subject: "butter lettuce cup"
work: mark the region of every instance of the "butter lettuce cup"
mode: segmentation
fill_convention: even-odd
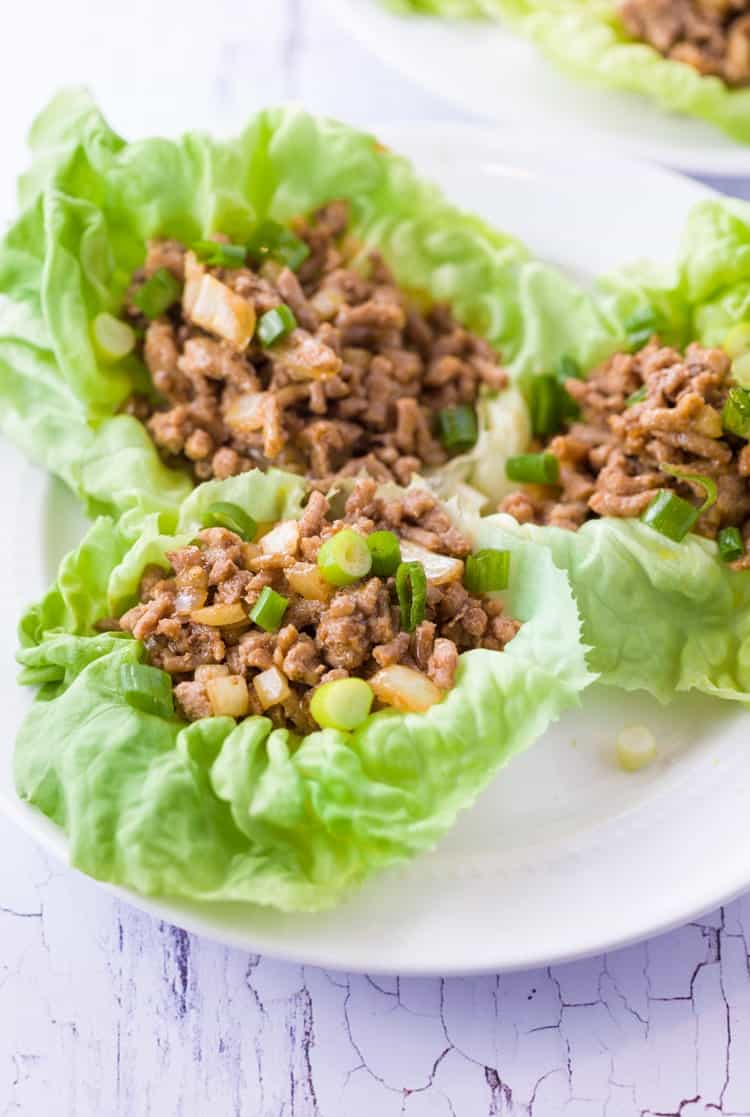
[[[31,131],[32,164],[19,186],[21,213],[0,246],[0,424],[29,455],[68,482],[91,514],[145,513],[176,505],[201,481],[275,467],[324,483],[365,469],[378,480],[407,484],[414,474],[430,475],[442,489],[464,482],[494,500],[492,463],[524,440],[523,409],[513,383],[569,352],[585,363],[604,357],[617,340],[607,320],[581,288],[533,258],[516,239],[455,208],[403,158],[383,148],[372,135],[295,110],[262,111],[233,140],[217,141],[201,134],[128,143],[111,131],[86,93],[69,90],[45,108]]]
[[[526,388],[533,438],[523,453],[504,463],[509,491],[498,508],[519,525],[512,530],[549,548],[557,563],[569,574],[592,651],[590,661],[604,681],[628,689],[646,689],[665,702],[678,692],[695,688],[719,697],[747,702],[750,685],[750,293],[750,207],[719,201],[699,205],[691,215],[678,259],[671,268],[636,266],[601,279],[598,294],[621,325],[622,341],[614,355],[590,370],[564,360],[553,373],[530,380]]]
[[[592,680],[567,579],[547,549],[466,515],[462,527],[425,485],[379,487],[365,476],[326,496],[288,473],[254,471],[198,486],[176,509],[132,519],[98,518],[79,548],[64,560],[55,586],[21,623],[22,682],[40,689],[17,740],[15,768],[18,793],[67,831],[72,863],[90,875],[152,895],[255,902],[288,911],[331,907],[371,873],[431,849],[498,770],[543,733]]]

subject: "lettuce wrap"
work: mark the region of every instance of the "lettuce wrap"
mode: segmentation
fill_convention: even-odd
[[[137,527],[132,518],[98,518],[78,549],[63,561],[56,586],[22,619],[22,682],[41,687],[17,740],[15,769],[18,792],[68,832],[72,864],[90,875],[154,895],[256,902],[289,911],[329,907],[373,871],[403,861],[433,846],[502,765],[535,740],[564,709],[578,704],[581,690],[594,678],[587,668],[577,612],[566,578],[546,550],[488,522],[480,528],[483,544],[512,550],[508,611],[525,623],[503,653],[477,649],[461,656],[456,684],[444,700],[422,715],[380,711],[352,734],[326,729],[299,739],[262,717],[205,719],[188,724],[142,712],[127,703],[120,690],[120,668],[143,658],[143,645],[122,633],[95,633],[93,622],[132,605],[146,564],[169,565],[165,552],[186,545],[202,525],[206,508],[220,499],[241,505],[263,523],[298,515],[304,489],[298,478],[272,471],[204,483],[174,511],[150,513]]]
[[[291,109],[260,112],[235,140],[219,142],[199,134],[127,144],[110,130],[85,91],[60,94],[40,116],[31,130],[32,167],[19,183],[20,216],[0,244],[0,425],[36,461],[68,482],[91,514],[119,515],[131,508],[144,514],[181,501],[191,486],[184,474],[164,468],[144,428],[131,417],[115,413],[134,389],[146,383],[147,371],[134,356],[107,365],[98,355],[91,338],[91,324],[98,312],[118,312],[132,272],[143,263],[147,238],[170,235],[189,243],[219,230],[240,241],[267,215],[282,222],[339,196],[350,200],[354,236],[382,251],[401,285],[452,303],[457,318],[492,342],[516,376],[540,371],[565,351],[588,363],[610,351],[616,339],[612,326],[582,290],[554,269],[534,261],[519,242],[450,205],[435,187],[420,180],[406,160],[383,149],[371,135]],[[453,468],[464,480],[474,482],[478,463],[498,451],[506,433],[496,436],[491,405],[480,407],[481,436],[474,451]]]
[[[591,647],[589,662],[604,683],[630,690],[644,689],[664,703],[678,692],[694,689],[725,699],[747,701],[750,697],[750,572],[735,572],[719,559],[717,544],[693,534],[676,544],[637,520],[605,518],[588,521],[577,532],[529,525],[519,526],[508,516],[494,517],[504,530],[549,548],[557,564],[568,573],[581,615],[585,640]],[[597,298],[621,333],[627,333],[629,319],[645,310],[652,310],[656,328],[665,342],[683,348],[695,339],[709,346],[721,346],[730,328],[750,319],[750,206],[740,201],[712,200],[697,205],[689,217],[676,262],[667,266],[639,263],[605,276],[597,283]],[[500,395],[496,406],[507,410],[507,423],[513,423],[514,400]],[[500,488],[504,462],[499,462],[493,485]]]
[[[737,141],[750,144],[750,88],[732,89],[717,77],[702,75],[690,65],[665,58],[653,46],[630,39],[619,19],[616,0],[386,0],[386,5],[401,13],[419,13],[455,18],[503,18],[518,31],[532,40],[551,61],[572,77],[597,85],[646,95],[666,109],[697,117],[719,128]]]

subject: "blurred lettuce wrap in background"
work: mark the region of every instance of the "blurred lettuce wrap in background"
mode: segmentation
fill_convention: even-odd
[[[487,338],[517,376],[541,371],[565,351],[587,364],[610,351],[615,341],[612,329],[584,292],[554,269],[534,261],[519,242],[450,205],[436,188],[420,179],[406,160],[385,150],[371,135],[291,109],[261,112],[236,139],[220,142],[195,133],[176,140],[153,139],[127,144],[112,132],[85,91],[61,93],[38,118],[31,131],[32,166],[20,183],[21,214],[0,246],[0,420],[3,430],[37,462],[63,477],[92,512],[118,515],[130,507],[146,512],[177,502],[190,489],[187,477],[163,467],[143,426],[130,417],[115,414],[134,389],[146,383],[147,371],[133,355],[115,363],[102,361],[92,339],[92,322],[101,311],[117,315],[133,271],[142,265],[148,237],[173,236],[187,243],[220,231],[241,242],[267,214],[283,223],[336,197],[351,200],[353,235],[382,251],[401,285],[451,303],[458,319]],[[507,432],[495,437],[491,401],[480,409],[480,441],[452,470],[471,482],[479,461],[500,451]]]
[[[717,77],[703,75],[690,65],[665,58],[649,44],[632,40],[619,18],[617,0],[384,0],[387,6],[402,14],[426,14],[451,18],[501,18],[535,43],[552,62],[572,77],[601,86],[646,95],[667,109],[697,117],[719,128],[738,141],[750,144],[750,89],[732,89]]]
[[[121,668],[142,658],[144,646],[123,633],[94,633],[94,620],[132,605],[143,569],[154,562],[168,566],[165,553],[192,540],[206,510],[219,499],[239,504],[261,522],[299,515],[304,488],[298,478],[276,472],[253,472],[200,486],[175,511],[149,514],[138,530],[127,520],[97,519],[79,549],[64,559],[56,586],[26,614],[21,626],[23,681],[42,688],[18,736],[15,765],[18,792],[68,832],[72,863],[88,874],[151,894],[257,902],[289,911],[324,909],[375,870],[404,861],[433,846],[503,764],[538,737],[563,710],[579,703],[579,693],[593,678],[587,667],[577,611],[564,573],[555,566],[549,552],[491,522],[481,527],[483,545],[512,550],[508,610],[525,623],[504,652],[477,650],[462,655],[455,687],[424,715],[377,712],[352,734],[326,729],[299,739],[264,718],[207,718],[190,724],[145,713],[129,704],[122,693]]]

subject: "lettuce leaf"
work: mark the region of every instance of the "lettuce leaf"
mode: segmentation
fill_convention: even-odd
[[[351,200],[354,235],[382,250],[403,285],[452,302],[458,318],[487,337],[521,378],[548,368],[566,351],[588,365],[613,348],[615,330],[584,292],[554,269],[534,261],[518,241],[450,205],[436,188],[420,179],[406,160],[384,149],[371,135],[291,109],[261,112],[235,140],[218,142],[196,132],[175,141],[156,139],[127,144],[110,130],[86,92],[72,90],[58,96],[39,117],[31,131],[32,166],[19,185],[22,213],[0,244],[0,427],[36,461],[65,479],[93,515],[137,510],[143,515],[180,502],[191,486],[185,475],[164,469],[148,437],[133,419],[115,414],[146,372],[134,356],[116,365],[101,364],[90,337],[90,323],[100,311],[118,312],[131,272],[142,263],[147,237],[169,234],[189,242],[218,230],[242,240],[267,213],[282,221],[338,196]],[[462,462],[462,477],[481,482],[481,457],[479,448]],[[484,408],[483,429],[492,435],[492,408]]]
[[[216,499],[238,501],[261,521],[298,513],[301,491],[297,477],[253,473],[200,487],[178,508],[176,536],[163,530],[170,513],[151,513],[137,532],[132,519],[99,518],[79,548],[63,562],[56,586],[25,617],[21,628],[23,680],[42,687],[17,739],[15,769],[18,793],[67,830],[72,863],[90,875],[150,894],[256,902],[289,911],[329,907],[373,871],[401,862],[433,846],[502,766],[539,736],[564,708],[578,705],[580,692],[593,678],[586,664],[577,611],[566,579],[549,552],[497,524],[482,526],[483,537],[514,551],[507,608],[525,624],[503,654],[478,649],[462,656],[456,687],[424,716],[379,712],[353,735],[327,730],[299,739],[262,718],[210,718],[190,725],[136,711],[119,694],[121,666],[142,658],[142,645],[124,634],[92,633],[93,621],[132,602],[143,567],[192,538],[206,504]]]

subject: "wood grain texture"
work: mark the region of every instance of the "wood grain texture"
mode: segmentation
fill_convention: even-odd
[[[371,978],[287,965],[223,948],[162,924],[113,900],[93,883],[53,863],[7,822],[0,823],[0,1117],[486,1117],[640,1117],[750,1114],[750,896],[662,938],[579,963],[509,976],[456,979]],[[16,111],[3,122],[0,206],[9,212],[11,175],[22,163],[21,139],[31,115],[59,83],[89,81],[118,126],[131,132],[220,123],[229,131],[256,107],[289,99],[365,124],[402,118],[463,118],[461,113],[408,84],[342,36],[317,4],[296,0],[216,0],[208,7],[191,0],[131,0],[126,13],[91,0],[69,0],[63,5],[44,4],[47,33],[39,43],[37,6],[16,7],[6,32],[0,94]],[[35,65],[30,68],[23,44],[35,43]]]

